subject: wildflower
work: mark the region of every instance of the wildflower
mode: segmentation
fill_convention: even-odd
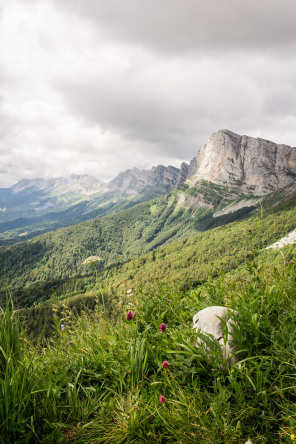
[[[99,340],[101,340],[101,337],[99,337]]]
[[[130,321],[133,317],[133,315],[132,311],[128,311],[126,315],[126,320]]]
[[[63,324],[61,324],[61,330],[65,330],[65,325]]]
[[[72,343],[69,341],[67,341],[67,345],[70,346],[72,346]]]
[[[169,368],[169,362],[167,361],[163,361],[162,363],[162,367],[165,369]]]
[[[83,261],[81,265],[91,264],[95,262],[98,262],[104,260],[101,257],[97,256],[91,256],[89,257]]]
[[[162,323],[160,326],[160,329],[161,333],[165,332],[167,327],[166,328],[166,324]]]
[[[293,434],[291,434],[290,439],[293,441],[295,441],[295,435]]]
[[[165,396],[161,395],[160,394],[159,401],[161,403],[165,403],[166,401]]]

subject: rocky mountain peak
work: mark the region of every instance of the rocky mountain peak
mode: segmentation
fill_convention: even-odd
[[[243,135],[239,135],[228,130],[220,130],[210,136],[207,144],[203,145],[191,166],[193,173],[189,183],[195,181],[202,180],[229,187],[239,188],[244,194],[263,195],[290,184],[295,180],[296,174],[296,149],[286,145],[278,144],[259,138],[255,138]]]
[[[116,178],[109,182],[108,186],[111,191],[119,189],[124,190],[130,193],[139,191],[145,187],[149,187],[153,188],[161,186],[165,187],[167,192],[169,192],[176,188],[186,180],[188,172],[188,164],[183,163],[180,169],[172,166],[166,167],[162,165],[154,166],[149,170],[140,170],[136,168],[129,169],[119,174]]]

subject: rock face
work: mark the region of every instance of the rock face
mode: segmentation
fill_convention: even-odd
[[[108,188],[112,191],[119,189],[121,190],[125,190],[131,193],[139,191],[146,187],[152,187],[164,186],[167,192],[169,192],[176,188],[186,180],[188,175],[188,165],[183,162],[180,169],[171,166],[165,167],[161,165],[153,167],[149,170],[140,170],[137,168],[133,168],[121,173],[108,184]]]
[[[199,311],[193,318],[193,328],[198,332],[199,330],[202,335],[209,335],[209,337],[213,336],[221,344],[222,358],[223,361],[220,368],[227,368],[233,366],[238,360],[237,356],[235,356],[235,348],[233,344],[233,332],[234,334],[233,324],[237,325],[236,320],[232,320],[238,317],[238,313],[235,311],[225,307],[217,306],[211,306]],[[197,337],[196,346],[209,352],[208,346],[203,341],[202,337]],[[226,322],[228,332],[225,336],[225,330],[223,327],[223,323],[221,319]]]
[[[262,139],[239,135],[226,130],[221,130],[210,136],[208,143],[202,146],[195,160],[191,162],[189,169],[190,170],[191,182],[202,180],[225,186],[240,188],[241,192],[247,195],[255,195],[260,196],[283,187],[295,181],[296,175],[296,149],[285,145],[281,145]]]

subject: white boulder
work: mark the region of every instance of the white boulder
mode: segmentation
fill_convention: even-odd
[[[197,336],[196,346],[201,349],[205,350],[208,354],[211,348],[207,339],[215,338],[219,343],[221,347],[221,353],[219,357],[221,360],[220,369],[228,368],[234,365],[239,360],[235,354],[236,348],[234,344],[234,326],[238,326],[237,322],[238,312],[229,308],[220,306],[212,306],[204,309],[195,314],[193,318],[193,327],[199,335]]]

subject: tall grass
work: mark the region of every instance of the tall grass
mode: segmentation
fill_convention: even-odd
[[[0,339],[0,430],[1,442],[37,442],[117,443],[207,443],[244,443],[249,439],[254,443],[289,443],[296,431],[296,331],[295,327],[296,299],[296,272],[294,263],[288,263],[268,275],[263,265],[255,261],[249,261],[245,282],[230,283],[222,276],[212,282],[183,293],[177,287],[157,284],[152,292],[146,293],[138,288],[119,298],[122,316],[119,320],[109,319],[99,304],[93,313],[85,311],[78,318],[64,305],[62,321],[56,318],[56,331],[45,347],[31,345],[21,330],[15,311],[10,309],[8,304],[1,314]],[[225,305],[238,311],[240,328],[235,331],[239,362],[230,369],[222,369],[217,351],[202,350],[195,347],[196,334],[192,328],[192,316],[206,305]],[[127,311],[131,311],[135,315],[126,319]],[[160,324],[166,324],[166,329],[160,330]]]

